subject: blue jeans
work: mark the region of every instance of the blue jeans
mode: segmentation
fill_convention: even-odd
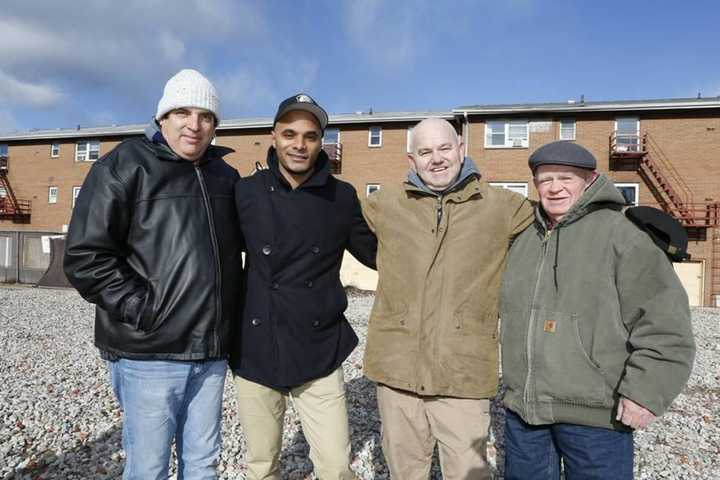
[[[526,423],[517,415],[506,408],[505,437],[505,480],[560,480],[560,459],[563,459],[565,480],[607,480],[633,480],[633,439],[632,432],[622,432],[601,428],[570,424],[554,424],[535,426]]]
[[[178,461],[177,480],[217,479],[216,468],[219,461],[221,441],[220,431],[223,390],[227,365],[225,360],[198,362],[121,359],[108,363],[113,390],[124,412],[122,444],[126,454],[126,461],[123,480],[140,479],[167,479],[172,441],[175,438]]]

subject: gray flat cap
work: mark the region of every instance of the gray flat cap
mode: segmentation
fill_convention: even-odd
[[[595,170],[597,165],[596,159],[591,152],[574,142],[568,141],[557,141],[543,145],[538,149],[529,157],[528,164],[533,173],[537,167],[541,165],[566,165],[591,170]]]

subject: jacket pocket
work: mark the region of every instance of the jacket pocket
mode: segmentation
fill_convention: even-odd
[[[472,336],[476,337],[481,336],[497,339],[498,315],[493,309],[485,305],[482,298],[467,300],[461,306],[457,308],[453,316],[453,326],[454,333],[464,336]]]
[[[503,382],[509,389],[518,392],[523,392],[528,366],[527,359],[527,338],[529,322],[529,311],[522,309],[503,311],[500,318],[501,370]]]
[[[147,281],[147,290],[143,293],[139,293],[132,296],[126,301],[123,307],[123,321],[133,326],[136,330],[144,332],[150,332],[156,327],[155,322],[156,317],[154,313],[155,309],[154,304],[155,297],[151,281]]]
[[[593,406],[612,406],[612,389],[609,385],[605,373],[593,359],[584,346],[580,333],[578,315],[559,312],[547,312],[539,309],[534,331],[535,336],[531,360],[534,370],[537,397],[540,401],[553,399],[565,402]]]
[[[401,301],[390,302],[383,296],[379,296],[376,301],[371,312],[372,329],[380,331],[407,331],[408,327],[407,323],[409,310],[407,304]]]

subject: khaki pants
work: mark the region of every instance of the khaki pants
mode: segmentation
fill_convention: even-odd
[[[247,479],[260,480],[280,480],[280,460],[283,421],[288,398],[291,397],[300,419],[303,432],[310,446],[310,458],[314,465],[315,473],[320,480],[343,480],[355,478],[349,469],[350,453],[349,428],[342,367],[327,376],[314,380],[293,389],[287,394],[234,375],[234,383],[238,414],[247,442]]]
[[[379,384],[377,388],[377,398],[382,424],[382,446],[392,479],[403,480],[428,480],[434,447],[437,441],[442,472],[444,480],[478,480],[491,478],[486,459],[487,436],[490,422],[488,399],[466,399],[440,396],[424,397],[408,392],[398,390]]]

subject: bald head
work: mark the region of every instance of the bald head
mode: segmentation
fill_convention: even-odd
[[[431,117],[421,121],[413,128],[411,142],[411,152],[416,153],[417,148],[425,139],[424,137],[428,135],[437,136],[443,136],[452,141],[454,146],[457,146],[460,142],[459,138],[453,126],[446,120],[436,117]]]
[[[463,159],[463,145],[451,124],[443,119],[432,117],[422,121],[415,126],[412,133],[412,151],[407,155],[411,168],[415,170],[428,188],[437,192],[442,192],[455,182],[459,174]]]

